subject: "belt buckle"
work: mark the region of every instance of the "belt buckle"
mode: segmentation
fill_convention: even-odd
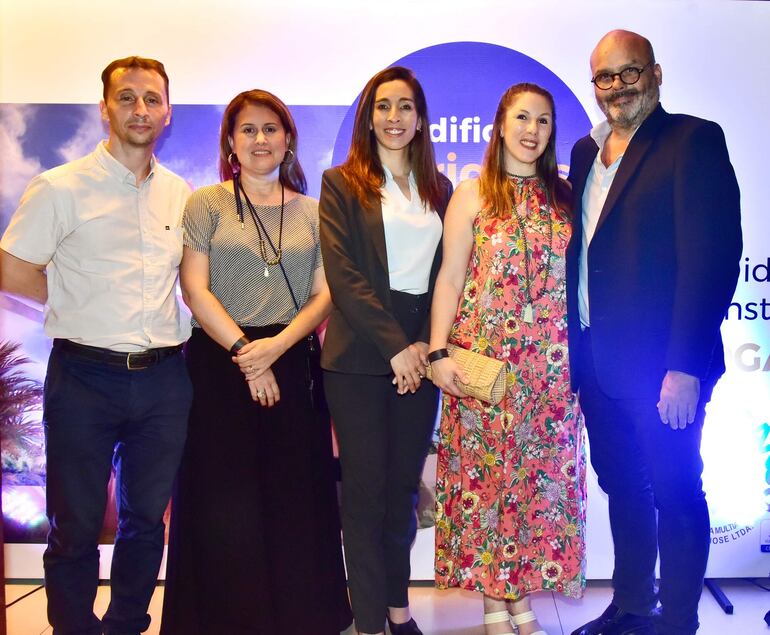
[[[141,351],[137,352],[131,352],[127,353],[126,360],[126,366],[128,370],[142,370],[147,368],[152,364],[146,363],[142,365],[141,361],[137,361],[135,366],[132,363],[132,356],[139,358],[147,358],[147,362],[149,362],[149,356],[147,351]]]

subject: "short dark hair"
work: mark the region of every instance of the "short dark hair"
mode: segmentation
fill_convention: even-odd
[[[298,141],[298,133],[294,119],[289,109],[283,101],[273,94],[265,90],[257,89],[252,89],[239,94],[231,100],[224,112],[220,129],[220,147],[219,170],[221,180],[225,181],[233,178],[233,166],[230,160],[230,156],[233,152],[230,140],[235,130],[235,122],[239,113],[246,107],[250,105],[265,107],[274,113],[280,120],[285,132],[291,137],[287,148],[294,155],[292,160],[282,162],[279,169],[279,176],[281,183],[302,194],[307,193],[307,181],[297,155]]]
[[[137,56],[130,56],[112,61],[102,72],[101,77],[103,85],[103,98],[106,102],[108,96],[112,73],[119,68],[130,69],[136,68],[153,71],[160,75],[164,81],[167,101],[169,101],[169,78],[162,63],[154,59]]]

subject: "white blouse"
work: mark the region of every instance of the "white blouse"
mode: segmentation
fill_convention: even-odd
[[[386,178],[382,190],[382,213],[389,271],[390,289],[416,295],[428,292],[429,277],[432,264],[442,233],[442,224],[438,214],[432,209],[427,208],[420,198],[413,172],[409,176],[410,198],[405,197],[387,167],[383,166]]]

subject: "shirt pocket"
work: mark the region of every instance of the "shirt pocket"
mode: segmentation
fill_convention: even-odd
[[[183,233],[184,231],[182,226],[175,227],[168,226],[161,231],[158,243],[158,247],[161,251],[160,260],[162,262],[171,269],[179,267],[183,251]]]

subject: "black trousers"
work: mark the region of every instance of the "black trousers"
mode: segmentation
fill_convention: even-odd
[[[387,606],[408,607],[407,591],[410,575],[410,548],[416,534],[415,508],[420,478],[435,423],[439,391],[426,379],[415,394],[398,395],[391,375],[373,376],[324,371],[324,382],[327,399],[338,436],[342,474],[342,522],[344,547],[353,613],[358,630],[367,633],[383,632]],[[397,316],[409,338],[415,338],[427,316],[427,303],[400,297],[407,295],[394,293],[394,303]]]
[[[608,496],[610,522],[614,545],[615,564],[613,573],[614,603],[628,612],[643,615],[649,613],[659,598],[662,608],[662,621],[657,627],[662,635],[691,635],[698,629],[697,608],[702,589],[710,542],[709,514],[701,479],[703,464],[700,454],[701,435],[706,409],[713,386],[703,384],[694,422],[682,430],[675,430],[661,422],[656,408],[657,398],[612,399],[603,392],[597,383],[588,328],[581,343],[580,373],[581,381],[579,396],[589,436],[591,461],[601,486]],[[658,598],[654,588],[656,559],[660,553],[660,584]]]

